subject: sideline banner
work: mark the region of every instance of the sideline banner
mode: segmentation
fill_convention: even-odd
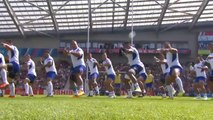
[[[62,55],[63,53],[63,48],[54,48],[50,49],[42,48],[18,48],[20,56],[23,56],[29,54],[33,57],[41,57],[47,49],[48,50],[49,50],[52,57],[56,57]],[[108,51],[106,52],[111,53],[118,54],[119,53],[119,49],[118,48],[110,49],[104,49],[94,48],[90,48],[90,52],[92,53],[99,54],[103,52],[104,51]],[[154,49],[138,49],[139,53],[144,54],[156,54],[160,52]],[[187,54],[185,55],[191,54],[191,50],[187,49],[180,49],[178,50],[180,54]],[[4,48],[0,48],[0,53],[1,53],[6,56],[7,54],[6,50]],[[86,49],[83,48],[83,49],[86,53]]]
[[[208,55],[210,53],[208,49],[208,44],[213,43],[213,32],[200,32],[198,36],[198,54],[203,55]]]

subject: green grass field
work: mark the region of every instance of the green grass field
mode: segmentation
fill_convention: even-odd
[[[118,97],[115,99],[111,99],[104,96],[94,97],[90,98],[86,97],[77,98],[73,98],[69,96],[55,96],[52,98],[48,98],[43,96],[29,97],[19,97],[14,98],[9,98],[5,97],[0,99],[0,120],[6,120],[10,119],[17,120],[76,120],[156,120],[154,119],[161,120],[211,120],[213,117],[213,100],[211,99],[207,101],[199,100],[195,100],[190,97],[178,97],[173,100],[165,99],[161,99],[161,97],[147,97],[141,98],[127,99],[123,97]]]

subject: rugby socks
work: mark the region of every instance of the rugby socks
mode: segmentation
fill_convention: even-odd
[[[79,88],[79,90],[83,91],[84,89],[83,90],[83,85],[80,85]]]
[[[99,93],[99,89],[97,85],[95,88],[95,90],[97,93],[98,95]]]
[[[169,97],[171,98],[175,97],[173,95],[173,90],[171,85],[166,85],[166,86],[168,93]]]
[[[1,73],[3,83],[8,84],[9,84],[7,80],[7,72],[4,68],[3,70],[2,68]]]
[[[15,84],[13,83],[12,82],[9,86],[10,92],[10,96],[15,96]]]
[[[76,85],[73,87],[74,95],[78,95],[78,90]]]
[[[173,86],[171,86],[172,88],[172,93],[173,95],[177,92],[176,91]]]
[[[166,98],[166,94],[165,93],[161,95],[163,96],[161,97]]]
[[[204,97],[207,97],[207,93],[204,93]]]
[[[93,96],[93,90],[91,90],[89,94],[91,96]]]
[[[51,81],[49,81],[48,84],[48,91],[49,89],[48,94],[49,95],[53,95],[53,85]]]
[[[201,95],[199,94],[197,94],[196,98],[199,99],[201,98]]]
[[[114,91],[110,91],[112,92],[109,92],[109,96],[115,96],[115,92]]]
[[[177,83],[180,91],[184,93],[183,84],[181,79],[179,78],[181,77],[177,77],[176,79],[176,83]]]
[[[132,90],[130,88],[128,91],[127,89],[127,93],[129,97],[132,96]]]
[[[47,84],[46,89],[47,94],[46,92],[47,96],[49,93],[49,86]]]
[[[137,83],[134,84],[135,88],[135,89],[139,89],[139,84]]]
[[[34,95],[33,92],[33,90],[31,86],[29,86],[29,93],[30,95]]]
[[[27,83],[26,82],[24,86],[25,90],[25,94],[27,94],[28,96],[29,92],[29,84]]]

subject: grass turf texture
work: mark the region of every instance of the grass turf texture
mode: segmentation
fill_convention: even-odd
[[[0,119],[3,120],[11,119],[18,120],[66,120],[66,119],[71,120],[126,120],[155,120],[153,119],[166,120],[168,119],[173,120],[209,120],[213,118],[213,100],[211,99],[207,101],[199,100],[195,100],[191,97],[178,97],[173,100],[165,99],[161,99],[161,97],[147,97],[141,98],[127,99],[123,97],[118,97],[115,99],[110,99],[105,96],[101,96],[89,98],[84,96],[80,98],[73,98],[69,96],[55,96],[52,98],[48,98],[43,96],[29,97],[23,97],[19,96],[15,98],[9,98],[5,97],[0,99]]]

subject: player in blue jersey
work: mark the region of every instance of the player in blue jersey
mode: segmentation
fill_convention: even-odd
[[[202,61],[201,57],[198,56],[196,59],[195,64],[193,67],[192,69],[191,67],[191,72],[194,73],[194,74],[196,77],[194,81],[194,85],[193,83],[196,92],[197,94],[197,95],[196,99],[200,99],[201,97],[201,95],[199,94],[203,93],[204,96],[203,97],[204,100],[208,100],[207,93],[205,86],[207,75],[206,76],[206,71],[208,71],[208,67],[203,64],[206,62]]]
[[[96,59],[92,57],[92,55],[93,54],[89,53],[88,54],[87,62],[86,62],[88,66],[90,72],[89,77],[89,89],[90,91],[88,96],[93,96],[94,92],[93,94],[94,89],[98,95],[99,93],[99,89],[97,83],[97,81],[96,81],[99,75],[98,67],[98,63]]]
[[[160,53],[159,58],[155,57],[154,58],[156,62],[160,64],[162,73],[160,80],[160,87],[159,87],[162,93],[162,97],[165,98],[166,98],[166,93],[164,85],[165,87],[165,85],[169,85],[171,86],[173,90],[172,94],[176,94],[174,93],[176,92],[171,84],[171,83],[166,82],[166,80],[169,76],[169,73],[170,69],[166,59],[165,58],[165,57],[162,53],[161,55]],[[170,97],[170,92],[169,95]]]
[[[106,53],[103,53],[102,58],[103,61],[102,64],[99,65],[102,66],[106,69],[105,70],[107,75],[107,79],[105,81],[106,90],[110,91],[109,92],[109,96],[110,98],[114,98],[116,97],[115,94],[114,90],[113,83],[115,80],[116,73],[115,72],[111,61],[108,57]]]
[[[84,60],[84,52],[78,45],[77,41],[74,41],[74,39],[71,43],[71,50],[69,50],[65,49],[64,52],[66,55],[70,56],[71,60],[73,66],[71,70],[73,72],[71,73],[75,75],[76,82],[75,80],[75,82],[78,87],[79,88],[74,91],[75,95],[75,96],[79,96],[84,95],[83,83],[83,79],[82,77],[86,69],[86,66]]]
[[[5,85],[8,85],[9,84],[7,78],[7,71],[5,65],[6,67],[5,59],[3,55],[3,54],[0,53],[0,73],[2,80],[2,84],[1,85],[2,87],[0,89],[0,97],[3,97]]]
[[[9,97],[14,98],[15,96],[15,83],[14,85],[15,80],[19,74],[20,70],[19,59],[19,52],[16,46],[13,45],[11,40],[9,40],[4,43],[2,43],[3,47],[7,50],[8,60],[9,58],[9,63],[6,64],[6,65],[8,72],[8,81],[9,83],[10,93]],[[7,86],[7,83],[5,83],[0,86],[2,88]]]
[[[47,97],[53,97],[54,92],[53,91],[53,87],[52,80],[54,80],[57,75],[57,72],[54,60],[50,55],[48,49],[46,52],[45,50],[44,57],[40,59],[41,64],[42,64],[45,69],[46,73],[46,75],[47,81],[46,79],[47,84],[46,88],[47,92]]]
[[[128,60],[128,64],[130,65],[130,68],[127,73],[129,77],[132,81],[133,82],[136,89],[135,90],[135,91],[140,92],[142,91],[142,94],[145,94],[144,83],[147,78],[147,76],[144,64],[141,62],[140,57],[138,50],[134,47],[132,46],[130,42],[126,42],[122,45],[125,46],[121,49],[123,53],[124,53]],[[127,89],[128,93],[127,98],[131,98],[132,97],[132,93],[131,89]],[[131,88],[130,86],[126,88]]]
[[[170,69],[168,80],[167,82],[175,82],[175,80],[178,85],[179,89],[179,95],[183,95],[185,92],[183,88],[182,79],[181,81],[180,75],[183,70],[183,69],[179,61],[179,58],[178,51],[175,47],[174,49],[169,42],[165,42],[164,44],[164,48],[160,50],[162,51],[161,52],[166,54],[166,59]],[[167,89],[172,96],[169,96],[173,99],[172,89],[171,86],[167,86]]]
[[[213,98],[213,43],[210,43],[208,47],[209,47],[209,49],[210,53],[206,59],[206,60],[210,65],[210,74],[208,80],[207,84],[208,83],[209,90],[211,91],[212,95]]]
[[[32,60],[30,55],[27,55],[23,58],[25,58],[25,64],[23,65],[27,70],[27,77],[25,79],[24,83],[25,93],[21,96],[28,96],[28,95],[32,96],[34,95],[33,92],[33,84],[35,80],[37,75],[36,72],[36,67],[34,61]]]

